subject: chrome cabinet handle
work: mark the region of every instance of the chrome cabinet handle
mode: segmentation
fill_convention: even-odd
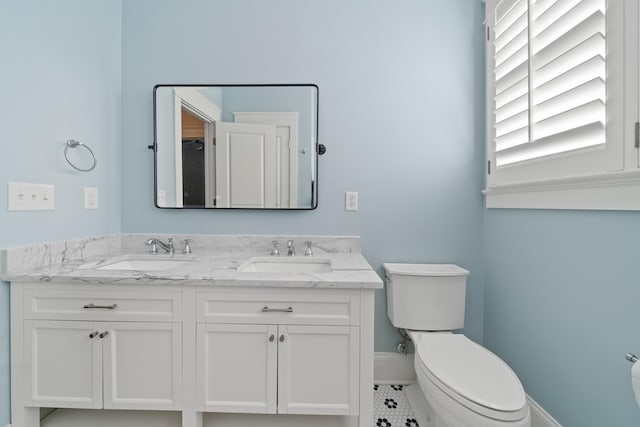
[[[99,333],[100,332],[95,331],[89,334],[89,338],[92,339],[96,337]]]
[[[94,303],[90,303],[83,306],[84,309],[108,309],[112,310],[118,307],[117,303],[116,305],[115,303],[107,306],[99,305],[95,305]]]
[[[271,336],[270,334],[269,341],[272,342],[273,342],[275,338],[276,337],[272,334]]]
[[[283,336],[282,334],[279,339],[280,342],[284,342],[285,338],[284,334]]]
[[[99,338],[101,338],[101,339],[108,335],[110,333],[107,331],[105,331],[99,334]]]
[[[280,312],[291,313],[293,312],[293,308],[290,306],[286,308],[271,308],[267,306],[265,306],[260,310],[263,312]]]

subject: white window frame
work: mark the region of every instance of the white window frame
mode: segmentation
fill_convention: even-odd
[[[637,0],[607,0],[607,145],[582,150],[578,153],[569,153],[502,167],[497,172],[495,165],[493,114],[494,109],[493,82],[492,32],[489,27],[493,24],[493,6],[501,0],[487,0],[487,45],[486,54],[487,157],[485,200],[487,208],[585,209],[608,210],[640,210],[640,155],[636,143],[636,123],[640,120],[639,59],[640,34],[637,25],[640,19],[640,7]]]

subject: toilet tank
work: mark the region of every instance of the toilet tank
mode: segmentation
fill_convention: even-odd
[[[386,275],[387,305],[388,316],[395,327],[413,330],[436,331],[461,329],[464,325],[466,282],[469,271],[452,264],[419,264],[383,263]]]

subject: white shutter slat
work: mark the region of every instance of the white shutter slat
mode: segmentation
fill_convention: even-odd
[[[515,38],[523,31],[527,31],[528,25],[528,14],[526,9],[522,14],[508,29],[498,36],[496,35],[494,44],[495,48],[495,53],[501,53],[511,41]]]
[[[525,45],[504,61],[499,65],[495,67],[495,81],[499,80],[523,64],[528,62],[528,45]]]
[[[508,89],[499,94],[495,96],[496,108],[499,109],[510,103],[523,95],[528,93],[529,86],[528,85],[528,78],[526,77],[517,83],[513,85]]]
[[[519,50],[528,45],[528,31],[525,25],[523,29],[507,42],[501,50],[496,50],[496,54],[494,56],[496,66],[499,66],[509,58],[517,53]]]
[[[539,16],[556,3],[559,0],[536,0],[534,3],[534,9],[536,13],[535,16]]]
[[[605,13],[605,0],[583,0],[554,22],[545,29],[541,30],[535,27],[537,31],[533,36],[535,41],[534,46],[536,52],[563,36],[567,31],[580,26],[590,26],[589,22],[597,18],[598,16],[603,17]],[[602,19],[601,24],[597,23],[602,28],[601,32],[604,33],[604,19]]]
[[[596,11],[577,25],[561,33],[566,27],[560,29],[550,28],[549,31],[554,30],[555,34],[550,34],[544,33],[540,35],[545,37],[545,42],[548,42],[549,36],[554,36],[553,40],[549,43],[534,43],[534,46],[538,47],[544,44],[544,48],[539,49],[535,55],[536,68],[540,69],[562,55],[568,52],[593,36],[599,33],[604,41],[605,23],[604,16],[601,11]]]
[[[519,97],[495,111],[495,120],[497,124],[511,117],[524,111],[528,111],[529,107],[528,98],[528,93],[526,93]]]
[[[543,31],[555,22],[561,17],[578,4],[581,0],[558,0],[549,7],[543,10],[542,10],[537,7],[533,7],[532,14],[532,19],[535,24],[533,30],[534,35],[538,34]]]
[[[540,121],[535,122],[534,131],[534,137],[536,141],[552,135],[560,134],[575,128],[581,127],[588,124],[598,122],[605,123],[602,119],[606,115],[605,104],[600,100],[596,100],[590,102],[563,112]]]
[[[496,9],[499,10],[496,16],[496,21],[494,24],[494,31],[496,40],[509,30],[511,26],[517,23],[523,14],[526,14],[528,8],[528,4],[527,0],[507,0],[500,2]]]
[[[605,128],[601,122],[591,123],[579,128],[575,128],[560,134],[554,135],[544,139],[539,140],[534,143],[523,144],[503,150],[496,155],[496,162],[498,167],[547,156],[556,155],[599,145],[605,140]]]
[[[537,84],[543,84],[574,68],[575,66],[587,61],[595,56],[600,56],[605,59],[606,42],[602,34],[599,33],[594,35],[587,40],[581,43],[577,46],[566,52],[561,54],[554,60],[542,67],[537,69],[534,75],[534,80]],[[537,59],[534,56],[534,61]]]
[[[496,94],[499,94],[505,90],[509,88],[519,81],[527,78],[528,74],[528,60],[495,82],[495,90]]]
[[[519,129],[526,128],[528,125],[529,117],[528,110],[519,113],[511,116],[501,121],[496,121],[496,137],[498,138],[504,135]]]
[[[497,153],[504,150],[524,144],[527,144],[529,141],[529,135],[528,126],[509,133],[500,137],[495,138],[496,152]],[[500,156],[496,156],[497,160]]]
[[[500,79],[495,82],[495,90],[496,94],[499,94],[513,85],[519,81],[526,78],[528,75],[528,60],[504,76]]]
[[[603,58],[599,55],[582,63],[551,80],[543,84],[534,87],[534,94],[537,103],[541,103],[565,91],[569,88],[574,88],[591,80],[598,78],[604,82],[606,77],[606,65]]]
[[[605,82],[598,77],[574,88],[570,88],[564,92],[551,97],[547,97],[546,101],[538,103],[534,108],[534,121],[538,122],[567,111],[580,105],[586,104],[593,101],[598,100],[603,104],[606,102],[606,89]]]

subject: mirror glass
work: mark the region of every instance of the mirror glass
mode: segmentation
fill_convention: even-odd
[[[317,141],[318,87],[314,85],[157,85],[154,89],[154,136],[155,166],[155,205],[160,208],[313,209],[317,206]]]

